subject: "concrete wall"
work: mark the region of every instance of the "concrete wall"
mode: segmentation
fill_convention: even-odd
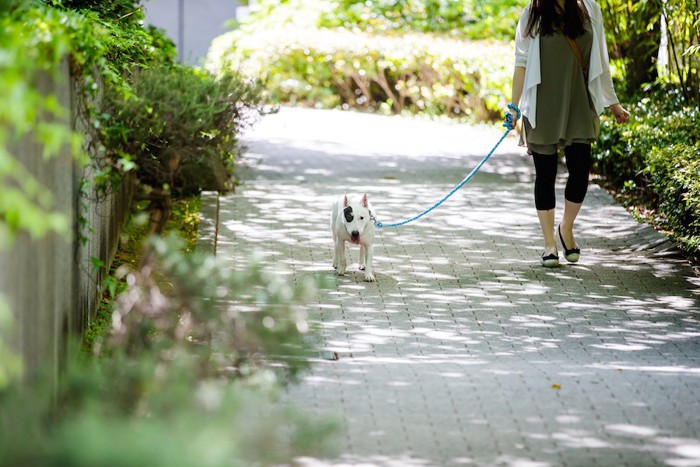
[[[210,44],[214,38],[230,30],[225,23],[235,17],[238,4],[237,0],[148,0],[143,3],[146,13],[146,19],[148,23],[166,30],[167,34],[176,44],[182,62],[194,65],[202,65],[207,54]]]
[[[71,326],[75,315],[76,305],[75,295],[71,291],[77,287],[77,279],[73,267],[73,248],[71,240],[52,235],[36,241],[25,234],[20,236],[9,251],[0,252],[0,292],[5,296],[15,317],[15,333],[11,338],[10,344],[21,353],[26,369],[34,370],[47,365],[56,376],[59,365],[63,329]],[[74,220],[75,189],[73,160],[66,152],[46,162],[42,157],[42,147],[26,136],[9,150],[37,179],[52,192],[57,209],[70,219]],[[47,77],[42,77],[36,84],[38,89],[48,92],[55,89],[59,101],[65,108],[70,108],[71,94],[67,79],[65,85],[57,86]],[[67,63],[63,63],[63,75],[68,76]]]
[[[99,297],[98,290],[103,274],[98,274],[90,267],[90,258],[94,256],[106,264],[111,262],[117,245],[119,232],[130,201],[130,189],[100,199],[90,196],[82,197],[78,188],[84,171],[78,166],[67,150],[47,161],[42,156],[42,147],[29,136],[22,139],[9,150],[53,196],[54,209],[64,214],[75,227],[72,236],[66,238],[53,234],[40,239],[34,239],[22,233],[10,250],[0,252],[0,293],[8,302],[15,318],[14,332],[9,338],[10,344],[22,357],[26,374],[33,374],[39,370],[51,372],[55,383],[62,363],[66,333],[70,331],[82,331],[94,314]],[[40,77],[35,85],[46,93],[55,93],[63,107],[71,109],[74,117],[77,112],[66,60],[61,69],[62,80],[55,82],[48,76]],[[72,127],[78,119],[67,119],[64,124]],[[81,228],[78,221],[81,216],[88,222]],[[79,229],[87,239],[80,241]]]

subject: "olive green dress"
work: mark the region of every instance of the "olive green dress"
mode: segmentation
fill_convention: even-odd
[[[593,144],[598,135],[600,127],[599,118],[592,106],[581,68],[574,52],[562,33],[558,33],[540,37],[541,82],[537,91],[536,128],[532,128],[527,118],[524,119],[525,141],[529,153],[548,154],[556,154],[558,149],[577,143]],[[585,26],[586,32],[575,39],[585,65],[589,63],[593,36],[589,20]]]

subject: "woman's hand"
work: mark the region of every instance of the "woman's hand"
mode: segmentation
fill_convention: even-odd
[[[610,106],[611,112],[615,118],[617,123],[620,124],[625,123],[629,121],[630,113],[625,109],[618,103],[617,103]]]

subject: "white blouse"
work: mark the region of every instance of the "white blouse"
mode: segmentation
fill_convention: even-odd
[[[588,87],[594,107],[598,115],[603,113],[604,108],[619,102],[615,92],[611,76],[601,8],[594,0],[583,0],[591,21],[593,32],[593,39],[590,57],[588,83]],[[540,39],[539,34],[532,37],[526,33],[531,4],[527,4],[518,23],[515,42],[515,66],[525,67],[526,69],[522,93],[519,105],[523,116],[528,118],[532,128],[536,128],[537,86],[541,83],[540,66]]]

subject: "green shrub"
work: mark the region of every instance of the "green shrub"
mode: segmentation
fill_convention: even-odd
[[[108,89],[104,100],[106,113],[102,115],[104,131],[103,139],[111,160],[110,165],[125,170],[134,168],[139,183],[151,190],[166,190],[176,198],[199,193],[212,169],[206,170],[215,162],[227,169],[231,169],[234,157],[239,150],[237,136],[241,129],[250,123],[252,115],[248,110],[255,110],[260,99],[260,89],[244,81],[234,72],[224,73],[217,80],[207,72],[176,64],[164,63],[151,66],[136,73],[128,93],[112,88]]]
[[[455,32],[462,31],[467,25],[476,19],[472,16],[471,0],[454,0],[438,1],[434,0],[418,1],[409,1],[405,0],[389,1],[366,2],[361,0],[337,0],[331,2],[331,9],[322,15],[319,22],[319,26],[326,27],[344,27],[350,29],[360,29],[368,31],[383,32],[408,30],[418,32]]]
[[[310,276],[301,280],[294,287],[286,283],[281,275],[265,270],[254,257],[234,270],[225,267],[216,259],[198,252],[186,254],[179,237],[171,236],[166,239],[155,237],[151,239],[156,258],[155,263],[129,273],[127,290],[119,295],[113,317],[113,330],[106,349],[136,357],[144,353],[156,354],[164,368],[173,363],[179,354],[185,355],[197,369],[197,375],[212,377],[227,374],[244,377],[262,366],[272,365],[291,377],[307,367],[311,348],[306,336],[310,329],[305,310],[299,306],[313,298],[322,282]],[[151,275],[155,267],[167,284]]]
[[[361,109],[389,113],[410,113],[481,120],[501,117],[503,108],[508,101],[512,71],[512,51],[510,46],[495,42],[474,43],[424,34],[407,34],[399,36],[382,36],[338,30],[300,29],[295,26],[273,30],[247,29],[239,30],[217,38],[210,53],[210,63],[213,70],[235,67],[262,80],[272,100],[276,102]]]
[[[627,125],[618,125],[610,118],[604,118],[601,127],[601,133],[594,156],[594,171],[605,177],[607,183],[619,190],[625,203],[645,205],[659,227],[670,232],[681,248],[691,255],[700,253],[699,237],[700,233],[700,149],[697,143],[700,139],[700,128],[697,124],[700,114],[699,109],[685,106],[683,98],[678,90],[656,89],[630,107],[632,118]]]
[[[99,117],[101,130],[99,136],[105,148],[105,155],[99,161],[101,167],[98,185],[107,188],[117,182],[127,172],[134,172],[137,183],[137,199],[150,201],[154,229],[149,233],[161,233],[171,211],[172,200],[200,193],[203,189],[224,191],[232,187],[231,175],[234,158],[241,149],[238,145],[238,133],[263,111],[258,108],[262,91],[255,85],[243,80],[236,72],[226,72],[216,78],[208,72],[172,63],[159,63],[135,72],[128,91],[114,87],[107,87],[104,98],[104,110]]]
[[[115,21],[139,22],[143,20],[144,16],[140,6],[143,0],[45,0],[47,4],[58,8],[62,8],[79,11],[84,10],[94,11],[101,17],[108,20]]]
[[[663,220],[663,226],[672,232],[674,237],[685,251],[694,255],[700,254],[700,140],[693,143],[679,143],[668,146],[655,147],[650,153],[648,159],[648,165],[644,171],[650,179],[649,187],[653,190],[659,200],[657,208],[659,214]]]
[[[643,169],[648,165],[646,159],[654,147],[664,148],[679,143],[690,143],[700,139],[700,129],[695,123],[699,113],[697,109],[684,107],[677,91],[658,90],[629,107],[632,117],[627,125],[618,125],[610,118],[604,118],[601,127],[601,133],[594,161],[597,172],[619,185],[629,182],[642,186],[648,185],[649,180]]]
[[[315,338],[303,304],[314,297],[324,280],[310,276],[290,284],[283,275],[266,270],[252,255],[246,265],[233,269],[212,255],[182,253],[183,242],[172,236],[166,239],[154,238],[159,281],[147,270],[131,271],[126,290],[119,294],[113,321],[113,332],[94,349],[102,354],[100,359],[75,359],[80,353],[71,348],[58,392],[38,379],[0,391],[0,466],[34,465],[51,466],[222,466],[279,465],[299,456],[327,454],[334,424],[328,419],[314,419],[276,400],[281,386],[309,365],[314,353]]]
[[[160,466],[165,467],[239,467],[255,465],[285,465],[292,459],[302,456],[320,456],[333,454],[331,442],[337,424],[329,419],[313,419],[297,408],[277,400],[278,391],[261,391],[255,383],[198,378],[195,370],[184,358],[166,372],[153,377],[158,371],[159,363],[145,354],[137,361],[112,358],[94,362],[73,362],[63,375],[61,387],[57,394],[49,394],[40,384],[7,390],[0,394],[0,467],[30,466],[121,467]]]
[[[321,28],[344,28],[350,30],[384,34],[401,33],[436,33],[447,34],[456,38],[512,40],[514,36],[514,29],[527,0],[488,0],[385,0],[375,1],[353,0],[321,0],[313,2],[306,2],[299,0],[260,0],[254,8],[253,22],[287,24],[301,19],[310,25]]]

